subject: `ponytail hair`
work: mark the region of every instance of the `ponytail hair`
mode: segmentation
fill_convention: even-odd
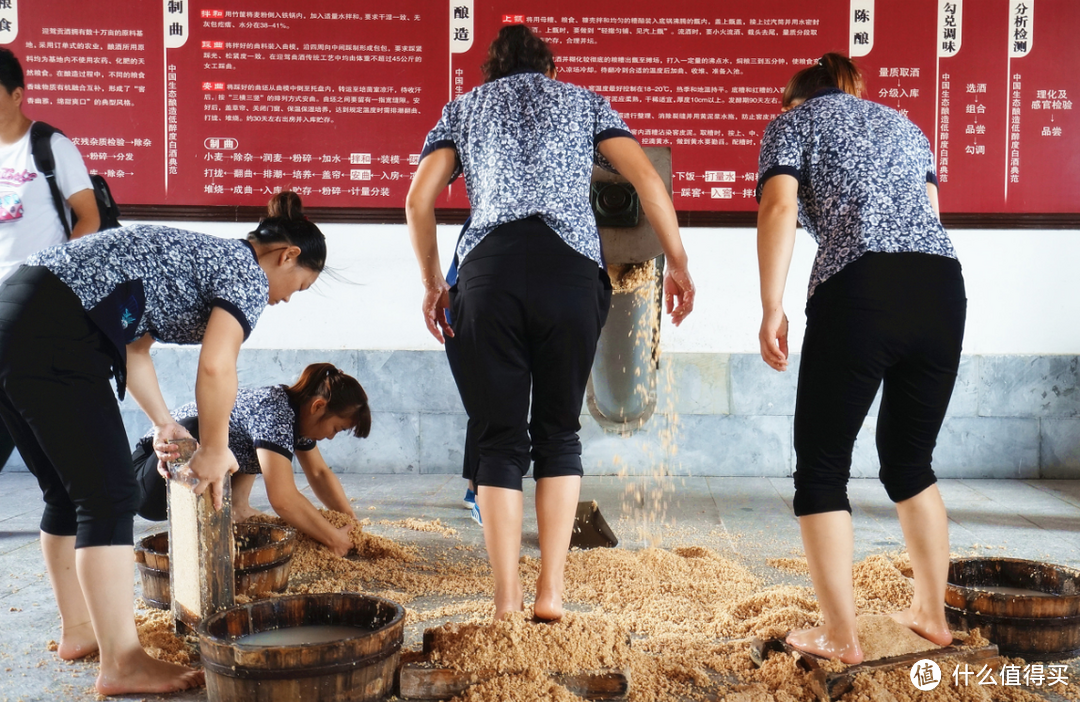
[[[306,367],[295,384],[284,388],[293,409],[298,412],[316,399],[327,400],[326,411],[331,415],[348,419],[352,422],[353,434],[358,438],[365,438],[370,434],[371,414],[366,393],[358,381],[330,363],[315,363]]]
[[[487,61],[480,67],[487,83],[517,72],[530,71],[550,74],[555,68],[554,57],[547,43],[524,24],[505,25],[489,46]]]
[[[321,273],[325,267],[326,257],[326,248],[325,237],[316,225],[308,220],[303,213],[301,199],[294,191],[282,191],[273,196],[268,206],[268,216],[261,220],[256,229],[248,234],[247,240],[265,245],[280,244],[297,247],[301,250],[296,262],[303,267]]]
[[[789,81],[782,94],[782,108],[786,110],[791,108],[792,104],[804,101],[820,90],[827,88],[837,88],[856,97],[863,97],[865,90],[861,72],[851,59],[839,53],[831,52],[825,54],[814,64],[797,72]]]

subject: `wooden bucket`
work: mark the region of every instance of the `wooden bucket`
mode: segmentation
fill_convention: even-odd
[[[950,564],[946,596],[946,613],[951,626],[964,630],[979,628],[982,634],[998,645],[1002,654],[1022,657],[1031,660],[1055,660],[1080,656],[1080,570],[1028,560],[1005,558],[967,558],[953,560]],[[985,590],[986,586],[1000,586],[1048,593],[1053,596],[1009,594]]]
[[[257,523],[242,523],[233,525],[236,550],[234,554],[235,586],[237,593],[253,597],[260,597],[287,589],[292,555],[297,543],[294,529],[277,525]],[[135,549],[135,557],[142,584],[143,599],[151,606],[161,609],[169,609],[171,605],[168,546],[169,532],[161,532],[141,539]]]
[[[170,609],[171,597],[169,571],[168,532],[161,532],[141,539],[135,549],[135,561],[140,574],[143,600],[153,607],[160,609]]]
[[[403,640],[404,610],[401,605],[378,597],[349,593],[325,593],[271,598],[229,609],[207,618],[198,629],[201,659],[205,670],[208,696],[211,702],[271,702],[301,700],[305,702],[365,702],[383,699],[392,692]],[[318,644],[271,646],[254,646],[237,643],[238,638],[251,634],[285,628],[312,625],[332,625],[357,627],[357,636]]]
[[[291,559],[297,543],[296,532],[291,528],[275,525],[255,523],[234,524],[234,539],[236,546],[234,560],[236,593],[255,597],[282,592],[287,588],[291,564]]]

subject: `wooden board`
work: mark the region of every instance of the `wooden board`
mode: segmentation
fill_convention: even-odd
[[[186,634],[195,630],[203,619],[235,604],[235,581],[233,560],[234,544],[231,514],[231,482],[227,478],[224,483],[223,509],[215,510],[208,490],[200,496],[195,496],[191,489],[172,480],[168,480],[168,491],[170,536],[169,540],[171,605],[178,633]]]
[[[780,639],[761,640],[756,638],[751,641],[750,656],[755,665],[760,666],[771,654],[782,653],[796,656],[798,665],[806,671],[811,688],[818,699],[827,702],[838,699],[851,689],[856,676],[861,673],[883,672],[901,668],[910,668],[915,662],[926,659],[932,660],[951,659],[958,661],[993,665],[999,658],[998,647],[992,644],[984,647],[961,648],[958,641],[947,647],[869,661],[850,666],[839,672],[827,672],[822,666],[826,659],[796,649]]]
[[[406,663],[401,667],[399,696],[403,699],[414,700],[443,700],[452,698],[471,686],[499,676],[495,670],[472,672],[466,672],[443,668],[434,668],[424,663]],[[629,688],[629,672],[621,669],[603,669],[596,671],[574,674],[551,674],[552,680],[583,699],[594,700],[626,700]]]

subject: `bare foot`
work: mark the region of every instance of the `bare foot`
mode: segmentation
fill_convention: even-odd
[[[524,611],[524,602],[523,595],[520,591],[516,594],[509,597],[501,598],[497,596],[495,600],[495,613],[494,620],[508,619],[510,614]]]
[[[264,513],[249,507],[238,507],[234,505],[231,512],[233,521],[235,523],[242,523],[258,516],[265,516]]]
[[[790,632],[786,638],[786,642],[796,649],[830,659],[838,659],[844,663],[851,665],[861,663],[865,657],[856,637],[844,642],[835,637],[831,637],[825,626]]]
[[[546,592],[538,591],[534,603],[534,616],[537,620],[552,622],[561,620],[564,613],[561,595],[550,592]]]
[[[87,621],[82,624],[70,627],[63,627],[60,642],[57,649],[58,656],[63,660],[77,660],[98,651],[98,643],[91,622]]]
[[[912,608],[889,614],[894,621],[910,629],[920,636],[940,646],[952,645],[953,637],[944,615],[944,609],[938,617],[927,615]]]
[[[122,661],[114,661],[107,665],[103,662],[95,686],[96,690],[102,695],[114,695],[136,693],[164,693],[189,689],[205,684],[203,671],[157,660],[149,656],[141,648],[122,657]]]

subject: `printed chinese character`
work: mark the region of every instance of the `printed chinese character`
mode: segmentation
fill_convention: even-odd
[[[1003,664],[1001,674],[1001,684],[1005,686],[1020,686],[1020,673],[1021,667],[1016,664]]]
[[[928,662],[921,666],[917,666],[913,674],[916,679],[916,685],[920,687],[934,684],[940,682],[939,678],[935,673],[935,668]]]
[[[453,18],[456,20],[465,19],[469,19],[469,8],[466,6],[455,6],[453,10]]]
[[[1059,684],[1068,686],[1068,682],[1066,678],[1067,666],[1063,664],[1054,664],[1052,663],[1047,665],[1047,686],[1053,686]]]

